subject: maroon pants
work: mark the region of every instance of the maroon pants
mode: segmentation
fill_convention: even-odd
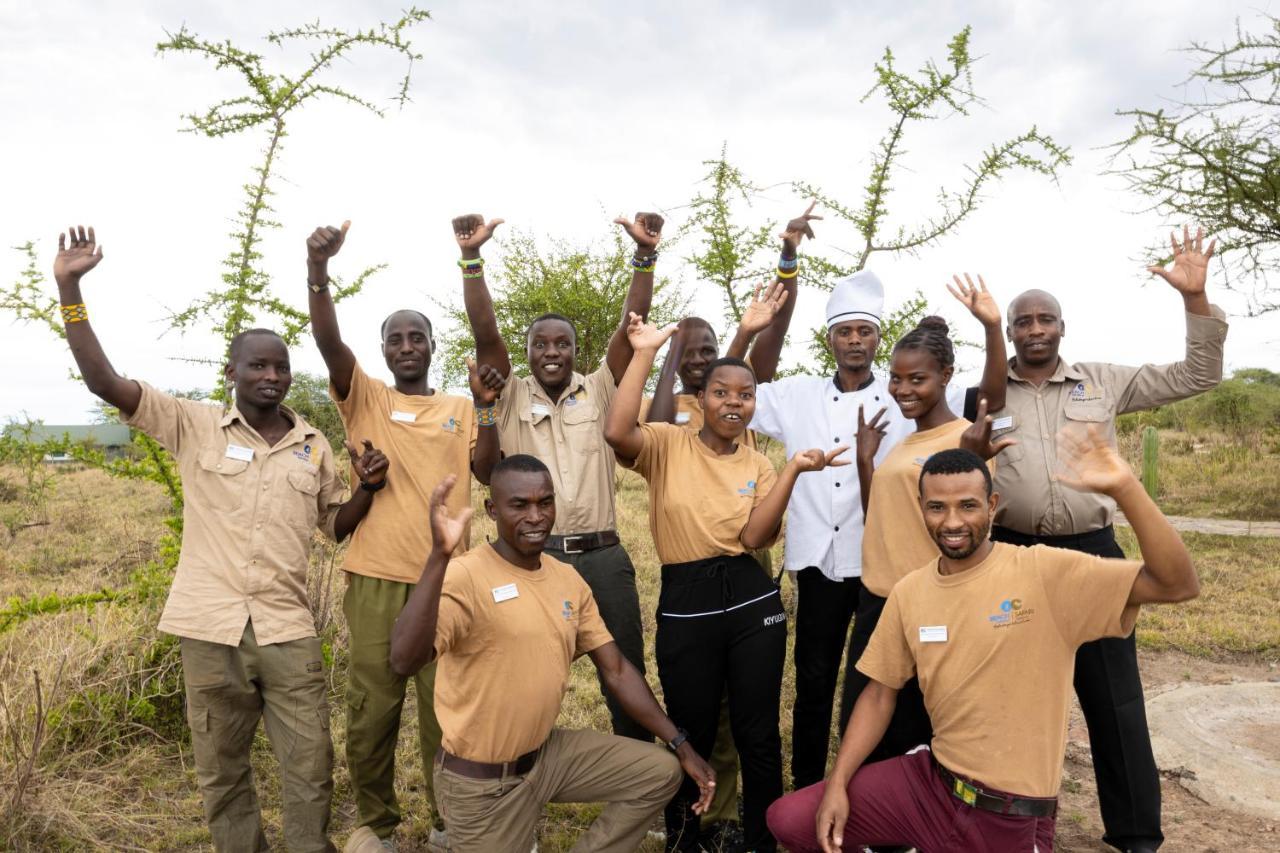
[[[924,748],[914,753],[867,765],[855,774],[848,787],[850,814],[844,829],[843,850],[854,851],[861,845],[909,845],[927,853],[958,853],[1032,851],[1047,853],[1052,850],[1056,818],[1006,816],[968,806],[952,795],[935,770],[930,752]],[[783,796],[768,809],[768,826],[780,844],[794,853],[807,853],[820,850],[816,835],[816,814],[824,793],[824,781]]]

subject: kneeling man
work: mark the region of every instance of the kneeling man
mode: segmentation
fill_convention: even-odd
[[[1075,650],[1083,643],[1104,637],[1126,636],[1133,630],[1140,604],[1185,601],[1198,595],[1198,579],[1181,539],[1095,424],[1087,432],[1058,434],[1059,483],[1112,497],[1130,520],[1144,560],[1109,559],[1045,546],[1022,547],[992,542],[988,538],[998,499],[983,461],[967,450],[946,450],[925,461],[920,478],[920,502],[927,528],[942,552],[939,559],[903,578],[892,590],[879,623],[856,667],[871,679],[855,707],[829,779],[779,799],[769,810],[769,826],[780,842],[793,851],[857,849],[859,845],[905,844],[929,851],[1050,851],[1053,845],[1057,795],[1062,771]],[[917,674],[934,730],[932,748],[862,767],[884,732],[893,711],[898,688]]]
[[[456,477],[448,476],[431,497],[432,550],[422,575],[392,630],[391,667],[405,677],[438,657],[435,703],[444,737],[434,764],[435,792],[455,851],[529,851],[544,805],[550,802],[607,802],[607,806],[573,850],[632,852],[680,784],[683,770],[699,783],[701,797],[695,811],[704,812],[714,793],[713,773],[659,706],[643,676],[623,656],[604,625],[588,585],[572,567],[542,553],[557,514],[551,476],[545,465],[530,455],[512,455],[493,467],[486,510],[497,526],[497,540],[451,560],[473,511],[468,508],[451,518],[445,503]],[[667,744],[663,747],[614,735],[554,728],[573,659],[588,653],[606,685],[629,716]]]

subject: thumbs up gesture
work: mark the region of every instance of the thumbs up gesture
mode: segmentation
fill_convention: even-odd
[[[339,229],[332,226],[318,226],[307,240],[309,264],[324,264],[332,257],[338,253],[342,246],[351,223],[347,219]]]

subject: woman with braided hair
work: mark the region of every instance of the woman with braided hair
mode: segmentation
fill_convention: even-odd
[[[982,388],[993,389],[980,403],[976,423],[962,418],[949,407],[947,389],[954,372],[955,350],[946,321],[939,316],[926,316],[894,345],[889,371],[888,390],[906,419],[914,420],[915,430],[891,450],[878,467],[873,463],[885,429],[884,407],[868,420],[859,409],[856,455],[865,520],[862,550],[862,586],[848,652],[839,726],[843,732],[854,704],[868,678],[854,668],[877,623],[887,597],[898,580],[939,556],[938,547],[927,531],[919,504],[919,475],[924,462],[935,452],[963,446],[989,460],[1011,440],[991,441],[992,421],[986,411],[1002,409],[1007,370],[1000,311],[979,275],[976,287],[966,274],[964,282],[955,276],[956,287],[947,287],[986,328],[986,359]],[[905,684],[889,727],[869,762],[893,757],[930,740],[932,730],[916,679]]]

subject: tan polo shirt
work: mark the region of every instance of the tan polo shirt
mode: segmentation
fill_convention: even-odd
[[[650,483],[649,518],[656,551],[663,564],[683,563],[717,556],[739,555],[747,551],[739,539],[752,511],[772,491],[778,477],[769,459],[757,451],[738,444],[733,454],[719,455],[706,445],[693,430],[666,423],[641,424],[644,444],[632,467]]]
[[[544,554],[537,570],[526,570],[505,561],[491,545],[484,544],[451,561],[445,572],[434,647],[439,658],[434,698],[435,710],[443,732],[442,744],[451,754],[475,761],[494,763],[510,761],[540,746],[548,737],[559,713],[573,659],[613,641],[600,616],[589,587],[573,567]]]
[[[922,467],[930,456],[940,451],[959,447],[961,435],[971,424],[967,419],[959,418],[928,430],[910,434],[894,447],[874,471],[862,543],[862,581],[867,590],[885,598],[900,579],[921,565],[940,556],[939,549],[926,528],[919,502],[919,478]]]
[[[549,468],[555,491],[557,515],[553,533],[557,535],[583,534],[615,529],[615,455],[604,439],[605,418],[617,388],[606,362],[595,371],[587,376],[574,373],[566,390],[554,404],[534,376],[519,377],[508,383],[497,403],[497,416],[501,449],[504,455],[529,454],[541,460]]]
[[[965,572],[947,576],[938,573],[936,560],[907,576],[893,588],[875,630],[856,668],[869,677],[895,689],[917,674],[934,732],[931,748],[938,761],[953,772],[999,790],[1030,797],[1053,797],[1058,793],[1062,771],[1076,649],[1085,642],[1104,637],[1124,637],[1133,629],[1140,608],[1126,604],[1141,562],[1109,559],[1040,545],[1026,548],[997,542],[985,562]]]
[[[228,411],[205,403],[176,398],[139,381],[143,393],[138,408],[125,422],[152,437],[174,456],[184,491],[183,530],[180,560],[158,628],[166,633],[233,646],[239,645],[246,623],[251,620],[259,644],[273,644],[317,635],[307,595],[307,578],[313,530],[318,528],[331,538],[345,489],[337,473],[327,439],[286,406],[281,408],[295,424],[272,448],[242,418],[235,405]]]
[[[331,385],[330,392],[341,414],[348,438],[358,445],[362,439],[368,439],[388,457],[387,486],[381,491],[352,536],[342,569],[350,573],[405,583],[418,583],[432,544],[428,517],[431,492],[449,473],[459,478],[446,503],[452,516],[470,505],[470,465],[477,434],[472,399],[438,392],[431,395],[407,395],[365,373],[358,364],[354,367],[348,396],[340,401]],[[469,528],[460,547],[469,547]]]
[[[1011,425],[995,431],[996,436],[1011,436],[1019,442],[1000,453],[994,484],[1001,497],[994,523],[1030,535],[1063,535],[1085,533],[1111,525],[1115,512],[1115,502],[1103,495],[1078,492],[1060,484],[1055,480],[1057,432],[1070,423],[1083,430],[1088,423],[1098,423],[1114,445],[1116,416],[1170,403],[1213,389],[1222,379],[1224,343],[1228,327],[1221,309],[1213,305],[1211,317],[1187,313],[1186,357],[1177,363],[1136,367],[1099,363],[1059,364],[1056,371],[1040,388],[1017,376],[1010,361],[1005,408],[993,418],[999,427],[1003,418],[1012,417]]]

